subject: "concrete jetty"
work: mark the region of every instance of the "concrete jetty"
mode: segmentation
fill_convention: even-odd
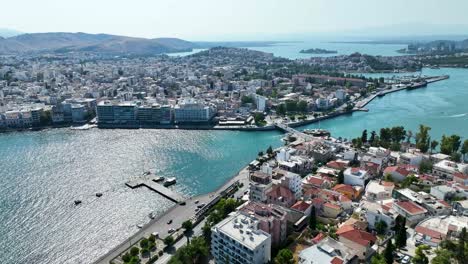
[[[185,200],[181,195],[156,182],[151,179],[136,179],[138,180],[133,180],[126,183],[127,186],[133,189],[138,188],[144,186],[153,191],[158,193],[168,199],[176,203],[179,203]]]

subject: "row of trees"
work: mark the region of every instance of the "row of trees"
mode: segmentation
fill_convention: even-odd
[[[368,131],[364,130],[361,136],[352,140],[353,146],[360,148],[364,145],[368,145],[378,147],[390,148],[391,150],[398,151],[401,149],[401,144],[406,138],[406,143],[410,144],[413,137],[414,139],[416,147],[424,153],[430,152],[431,154],[440,144],[440,152],[451,156],[452,160],[459,162],[462,158],[465,159],[465,157],[468,152],[468,139],[465,139],[462,145],[461,137],[455,134],[450,136],[443,135],[440,141],[435,140],[431,140],[429,132],[431,128],[424,125],[419,125],[419,131],[413,136],[413,131],[407,130],[402,126],[398,126],[380,129],[379,135],[374,131],[370,132],[370,136],[368,135]]]
[[[303,100],[298,101],[290,100],[289,100],[284,103],[279,104],[276,109],[276,113],[283,116],[289,113],[306,113],[308,110],[308,104],[307,102]]]

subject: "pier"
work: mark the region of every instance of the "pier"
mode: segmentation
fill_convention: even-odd
[[[138,188],[144,186],[153,191],[158,193],[168,199],[176,203],[179,203],[184,201],[185,199],[179,194],[160,184],[156,182],[151,179],[137,179],[139,180],[135,180],[127,182],[126,185],[132,189]]]

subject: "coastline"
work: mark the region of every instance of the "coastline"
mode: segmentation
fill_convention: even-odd
[[[224,196],[224,191],[228,189],[236,183],[243,183],[243,188],[239,188],[236,193],[243,193],[246,188],[248,188],[248,172],[249,164],[240,170],[232,177],[214,191],[189,198],[186,200],[187,204],[185,205],[180,205],[176,204],[155,218],[151,220],[140,229],[128,238],[120,243],[98,259],[91,263],[96,264],[108,264],[122,253],[127,250],[144,237],[148,237],[152,232],[158,232],[161,239],[171,234],[167,232],[169,227],[166,223],[170,220],[174,221],[172,226],[177,227],[176,230],[179,230],[183,221],[190,219],[198,218],[197,219],[195,226],[199,224],[201,219],[203,218],[203,214],[189,211],[191,204],[193,207],[193,201],[199,200],[199,205],[203,203],[207,205],[214,204],[220,197]],[[177,241],[182,237],[176,237]]]

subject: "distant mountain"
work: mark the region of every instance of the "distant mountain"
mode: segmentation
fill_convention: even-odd
[[[15,30],[3,28],[0,28],[0,39],[3,38],[11,37],[16,36],[24,33]]]
[[[151,39],[130,37],[104,34],[70,33],[57,32],[59,33],[42,33],[24,34],[8,38],[0,39],[0,54],[5,54],[52,52],[62,53],[65,52],[94,52],[116,54],[132,54],[139,55],[189,51],[198,46],[191,42],[175,38],[159,38]]]

